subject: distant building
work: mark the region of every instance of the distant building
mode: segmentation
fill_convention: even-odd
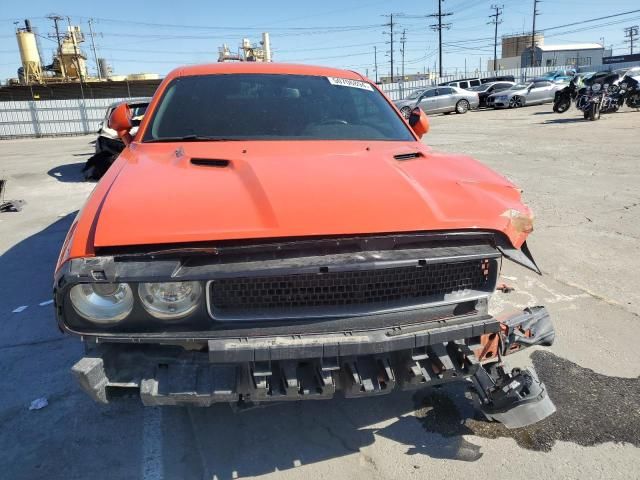
[[[601,65],[603,62],[603,57],[611,55],[610,51],[606,50],[603,45],[596,43],[580,43],[578,44],[550,45],[541,45],[535,46],[533,52],[533,66],[566,66],[581,67],[593,65]],[[521,55],[521,67],[527,67],[532,66],[532,62],[531,47],[526,47]]]
[[[501,40],[501,57],[504,59],[514,57],[520,57],[525,49],[531,46],[532,38],[531,34],[523,34],[519,35],[515,35],[503,36]],[[535,35],[534,40],[534,45],[544,45],[544,35],[540,33]]]

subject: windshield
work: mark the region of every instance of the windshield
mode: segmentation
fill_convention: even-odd
[[[525,89],[529,87],[530,83],[520,83],[515,85],[514,85],[508,90],[521,90]]]
[[[258,74],[220,74],[182,77],[174,79],[165,90],[145,132],[143,141],[163,141],[178,140],[188,136],[190,140],[272,140],[296,139],[349,140],[384,140],[407,141],[414,140],[407,125],[397,114],[381,94],[368,83],[321,76]]]
[[[412,100],[416,99],[422,95],[426,90],[419,90],[406,97],[406,100]]]

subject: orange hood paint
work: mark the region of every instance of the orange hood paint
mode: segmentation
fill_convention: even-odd
[[[244,239],[250,239],[472,229],[504,232],[517,249],[528,235],[515,231],[506,211],[514,210],[530,216],[530,210],[521,202],[519,190],[506,179],[469,157],[436,153],[418,140],[406,142],[376,141],[259,141],[139,143],[146,126],[147,114],[135,140],[123,152],[99,183],[71,228],[61,253],[58,267],[68,259],[94,255],[96,248],[103,247]],[[268,64],[264,65],[218,64],[174,71],[163,82],[149,108],[152,112],[164,88],[176,75],[259,71],[265,73],[297,73],[362,78],[357,73],[314,67]],[[231,162],[225,167],[193,165],[190,158],[222,159]],[[420,158],[396,161],[394,155],[419,151]]]

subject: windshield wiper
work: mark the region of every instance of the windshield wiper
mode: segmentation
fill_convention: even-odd
[[[192,134],[192,135],[181,136],[171,137],[164,137],[148,140],[143,143],[181,142],[201,142],[233,141],[237,141],[240,139],[229,138],[210,136],[205,136]]]

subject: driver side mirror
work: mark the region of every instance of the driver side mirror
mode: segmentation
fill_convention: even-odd
[[[408,122],[411,127],[416,135],[420,138],[424,135],[429,131],[429,123],[427,115],[423,112],[421,108],[415,107],[412,111],[409,117]]]
[[[119,138],[123,141],[125,145],[129,145],[132,138],[129,132],[133,125],[131,112],[129,106],[125,103],[124,103],[117,106],[110,115],[108,123],[110,128],[116,131]]]

